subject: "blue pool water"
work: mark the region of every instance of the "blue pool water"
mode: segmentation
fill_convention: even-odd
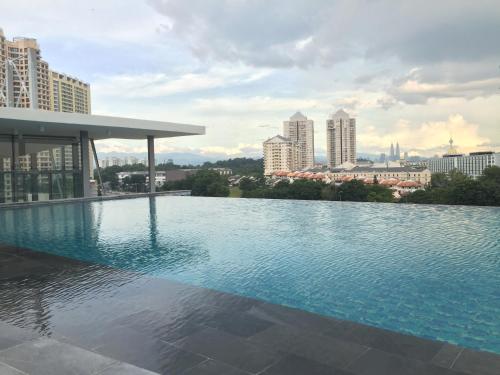
[[[494,208],[330,202],[321,202],[181,197],[157,197],[0,210],[0,243],[4,243],[126,269],[295,307],[314,312],[474,348],[500,353],[500,208]]]

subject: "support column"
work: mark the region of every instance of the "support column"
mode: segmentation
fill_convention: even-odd
[[[147,138],[148,150],[148,159],[149,181],[149,192],[153,194],[156,190],[155,183],[155,165],[154,144],[154,136],[148,136]]]
[[[80,131],[80,150],[82,180],[82,187],[83,197],[91,197],[90,178],[90,174],[89,151],[89,137],[87,131]]]

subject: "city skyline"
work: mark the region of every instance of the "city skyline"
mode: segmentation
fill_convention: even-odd
[[[467,3],[445,2],[434,4],[432,15],[416,4],[392,5],[391,15],[382,13],[387,3],[337,2],[318,1],[314,7],[300,1],[290,4],[286,17],[275,17],[285,11],[278,3],[246,2],[225,5],[226,12],[234,22],[200,2],[187,1],[177,4],[155,0],[146,2],[108,1],[105,5],[93,0],[82,4],[58,4],[57,21],[51,10],[56,3],[44,0],[34,5],[20,1],[16,7],[6,7],[2,27],[9,39],[16,35],[37,38],[44,58],[57,71],[70,72],[92,85],[92,108],[94,113],[108,115],[118,114],[155,119],[169,118],[208,124],[207,135],[191,141],[162,141],[156,146],[159,152],[186,152],[213,157],[262,156],[262,143],[269,135],[278,133],[283,119],[300,110],[319,125],[315,130],[316,155],[326,155],[326,134],[321,123],[338,108],[343,108],[358,120],[358,153],[385,154],[391,141],[399,140],[400,148],[412,155],[431,156],[445,153],[451,136],[462,153],[481,150],[500,150],[500,129],[499,124],[500,90],[499,51],[493,47],[500,28],[500,12],[493,1],[483,1],[480,7]],[[107,141],[98,145],[99,152],[145,152],[144,145],[125,141]],[[343,14],[356,15],[358,22],[354,25],[342,24]],[[456,36],[465,35],[473,48],[463,49]],[[203,30],[191,26],[193,17],[201,21]],[[256,21],[247,14],[259,15],[258,28],[248,26]],[[458,25],[452,34],[443,24]],[[208,38],[219,42],[207,43]]]

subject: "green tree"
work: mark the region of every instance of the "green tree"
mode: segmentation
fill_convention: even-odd
[[[375,185],[370,185],[366,186],[368,193],[367,197],[367,201],[372,202],[385,202],[389,203],[394,201],[393,193],[392,190],[384,186],[377,184],[373,184]]]
[[[191,190],[191,195],[196,196],[208,196],[227,197],[229,194],[229,189],[227,179],[220,176],[218,172],[209,170],[200,170],[194,175],[193,182]]]
[[[339,186],[338,190],[338,194],[339,200],[352,201],[367,201],[368,194],[368,190],[365,184],[358,180],[353,179],[353,180],[346,182]]]

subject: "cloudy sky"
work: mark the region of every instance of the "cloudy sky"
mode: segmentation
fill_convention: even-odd
[[[282,122],[298,110],[315,121],[316,152],[324,155],[326,146],[325,118],[341,107],[358,119],[358,151],[368,153],[387,152],[391,141],[399,141],[402,150],[419,155],[431,155],[444,152],[450,134],[461,151],[500,149],[500,3],[496,0],[461,1],[309,0],[92,0],[80,1],[58,0],[0,0],[0,24],[7,37],[26,36],[38,38],[43,54],[52,69],[72,74],[91,83],[93,113],[192,123],[207,126],[207,135],[158,141],[157,150],[164,152],[191,152],[213,157],[260,156],[262,140],[281,132]],[[145,152],[145,142],[115,141],[99,142],[99,151]]]

